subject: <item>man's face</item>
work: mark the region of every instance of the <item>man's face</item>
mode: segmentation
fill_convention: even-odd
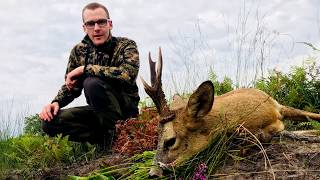
[[[106,13],[102,8],[98,8],[93,10],[87,9],[83,12],[83,17],[84,23],[83,27],[85,34],[86,32],[91,40],[92,40],[93,44],[97,46],[102,44],[108,40],[109,38],[110,32],[112,28],[112,22],[110,21],[106,21],[108,18]]]

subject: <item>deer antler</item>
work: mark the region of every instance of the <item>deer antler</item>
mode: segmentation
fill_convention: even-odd
[[[162,57],[161,48],[159,48],[159,57],[157,65],[157,70],[155,70],[155,66],[156,62],[152,61],[150,51],[149,54],[149,60],[151,79],[151,86],[147,84],[145,80],[142,77],[141,80],[144,86],[144,88],[146,92],[151,98],[156,106],[156,107],[161,118],[161,123],[165,123],[166,122],[173,118],[173,113],[170,111],[165,98],[165,95],[162,89],[162,83],[161,79],[162,73]]]

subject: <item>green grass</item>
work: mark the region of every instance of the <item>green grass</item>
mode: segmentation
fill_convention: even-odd
[[[140,154],[137,154],[128,159],[123,163],[118,165],[107,167],[91,173],[89,176],[79,177],[81,176],[70,176],[69,178],[73,180],[87,180],[108,179],[120,179],[124,180],[139,179],[148,179],[148,173],[150,169],[153,165],[153,160],[155,155],[155,151],[146,151]]]
[[[67,165],[76,162],[84,160],[89,160],[93,158],[95,154],[95,147],[89,144],[85,144],[75,143],[68,141],[68,137],[63,137],[59,136],[54,138],[50,138],[46,136],[27,135],[23,135],[16,138],[11,138],[0,142],[0,149],[2,153],[0,155],[0,171],[3,174],[15,170],[21,175],[26,178],[32,178],[36,174],[39,169],[54,167],[58,165]]]
[[[198,169],[199,165],[203,165],[205,168],[205,172],[204,177],[207,176],[207,178],[217,170],[225,161],[229,157],[239,161],[244,159],[239,156],[239,152],[242,147],[241,145],[250,146],[257,146],[261,149],[263,149],[262,145],[254,135],[248,132],[244,127],[241,126],[237,127],[229,127],[217,129],[213,134],[211,141],[207,149],[200,152],[180,166],[175,169],[168,169],[164,171],[164,177],[158,179],[194,179],[195,174],[199,174]],[[143,153],[137,154],[127,160],[122,164],[117,165],[104,168],[93,172],[88,176],[78,177],[80,176],[70,176],[70,179],[75,180],[85,180],[108,179],[120,179],[124,180],[137,179],[148,179],[148,173],[153,166],[154,157],[156,152],[154,151],[146,151]],[[239,137],[237,132],[241,131],[250,134],[245,137]],[[229,132],[235,132],[230,134]]]

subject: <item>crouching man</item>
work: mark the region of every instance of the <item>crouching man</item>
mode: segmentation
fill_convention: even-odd
[[[138,107],[139,98],[136,80],[139,68],[139,56],[136,43],[132,40],[121,37],[113,37],[111,33],[113,26],[107,8],[99,3],[90,3],[84,7],[82,13],[83,25],[83,29],[86,34],[82,41],[73,48],[70,55],[65,76],[65,84],[63,84],[57,95],[50,104],[44,106],[40,114],[43,130],[50,136],[54,136],[61,133],[64,136],[69,135],[69,139],[73,141],[86,142],[103,145],[104,148],[110,149],[115,128],[115,124],[117,120],[129,118],[138,114]],[[61,109],[80,96],[83,89],[88,105],[84,106],[65,109]]]

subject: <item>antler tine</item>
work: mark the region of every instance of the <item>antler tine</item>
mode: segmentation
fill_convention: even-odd
[[[156,62],[153,61],[151,57],[151,53],[149,51],[148,56],[150,71],[151,78],[150,76],[151,82],[151,86],[141,77],[140,77],[142,82],[144,86],[144,88],[147,94],[148,94],[150,97],[149,92],[151,93],[151,91],[156,91],[154,87],[156,82],[156,73],[155,68]]]
[[[149,61],[151,77],[151,86],[147,84],[143,78],[141,78],[144,88],[146,92],[151,98],[155,104],[160,115],[161,116],[168,116],[170,113],[170,111],[166,101],[164,93],[162,89],[161,77],[162,73],[162,59],[161,48],[159,48],[159,60],[157,64],[157,71],[155,71],[155,64],[156,64],[153,60],[152,62],[150,51],[149,54]]]
[[[151,84],[153,87],[156,81],[156,73],[155,68],[156,62],[153,61],[151,57],[151,53],[149,51],[149,56],[148,54],[149,58],[150,73],[151,75]]]
[[[161,81],[162,73],[162,64],[163,66],[162,56],[161,47],[159,47],[159,55],[158,59],[157,74],[157,78],[159,81],[159,83],[163,82]]]

